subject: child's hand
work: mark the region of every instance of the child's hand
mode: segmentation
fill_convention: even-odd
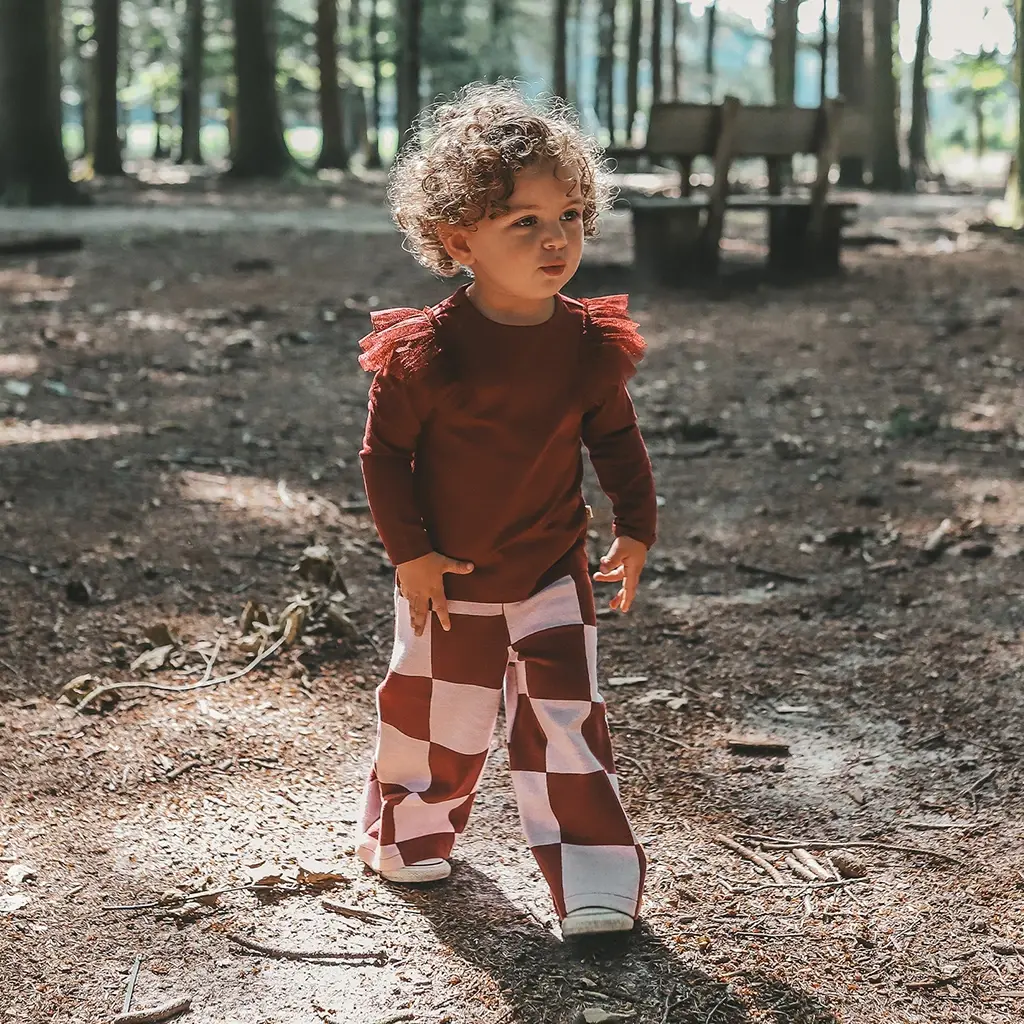
[[[640,541],[626,536],[619,536],[613,542],[606,555],[600,560],[601,570],[593,575],[594,580],[601,582],[622,582],[622,586],[610,603],[610,607],[624,613],[628,611],[634,599],[647,556],[647,546]]]
[[[471,563],[458,561],[437,552],[432,552],[419,558],[405,562],[397,566],[400,592],[409,602],[411,623],[417,637],[423,634],[430,611],[435,612],[443,629],[449,632],[450,622],[443,580],[444,573],[469,574],[475,569]]]

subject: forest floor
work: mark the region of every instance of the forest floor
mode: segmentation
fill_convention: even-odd
[[[374,736],[373,689],[387,667],[392,579],[363,500],[357,457],[368,383],[355,361],[368,307],[436,302],[448,289],[416,268],[388,232],[307,221],[213,231],[93,230],[78,253],[0,260],[0,1011],[17,1024],[110,1021],[138,957],[133,1010],[189,997],[196,1024],[566,1024],[575,1020],[675,1024],[995,1024],[1024,1018],[1024,639],[1024,294],[1019,246],[967,230],[968,202],[890,201],[892,244],[852,248],[841,278],[777,287],[749,268],[706,290],[649,291],[630,280],[627,222],[615,215],[572,286],[578,295],[632,290],[632,310],[652,348],[633,387],[658,479],[662,531],[631,614],[601,614],[601,666],[626,804],[651,859],[643,922],[631,936],[587,946],[562,945],[547,892],[520,836],[500,734],[450,882],[414,892],[380,882],[352,859],[351,833]],[[255,660],[238,638],[247,600],[281,613],[297,594],[328,595],[292,569],[312,541],[329,546],[348,596],[285,618],[300,636],[236,679],[206,686]],[[739,220],[728,243],[731,266],[763,255],[756,227]],[[777,840],[802,846],[842,882],[807,882]],[[755,849],[781,873],[781,886],[718,837]],[[185,692],[138,687],[84,701],[97,685],[134,680]],[[232,939],[331,956],[267,957]],[[608,510],[595,496],[594,552],[607,540]],[[301,199],[264,197],[250,207],[302,209]],[[754,737],[777,743],[774,755],[729,744]],[[378,203],[372,187],[351,202]]]

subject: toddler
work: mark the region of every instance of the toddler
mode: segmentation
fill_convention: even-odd
[[[614,539],[594,580],[619,584],[610,607],[628,612],[657,526],[653,473],[626,384],[646,346],[626,312],[626,296],[574,300],[561,295],[610,196],[599,153],[564,106],[535,107],[507,84],[471,86],[427,113],[392,171],[389,192],[393,215],[416,259],[440,276],[466,273],[472,281],[431,309],[392,309],[371,314],[373,331],[361,342],[363,368],[374,373],[361,460],[369,506],[387,554],[396,567],[396,638],[389,670],[377,693],[379,731],[359,825],[358,854],[369,867],[393,882],[422,883],[446,878],[454,840],[466,826],[504,692],[510,767],[525,837],[551,891],[565,937],[632,929],[639,910],[646,862],[620,801],[605,712],[596,677],[596,612],[585,550],[589,510],[581,493],[583,445],[614,508]]]

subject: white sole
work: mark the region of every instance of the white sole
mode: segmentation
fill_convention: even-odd
[[[581,936],[632,931],[636,922],[631,916],[611,909],[587,907],[571,912],[561,921],[562,938],[573,938]]]
[[[389,871],[381,871],[381,876],[390,882],[409,884],[420,884],[442,880],[448,878],[451,873],[451,864],[446,860],[437,858]]]

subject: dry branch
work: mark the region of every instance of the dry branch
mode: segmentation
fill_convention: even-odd
[[[948,861],[962,867],[965,863],[958,858],[942,852],[928,849],[869,841],[846,841],[807,839],[789,840],[778,837],[743,833],[735,833],[739,838],[759,842],[767,849],[782,851],[801,848],[822,850],[856,848],[873,848],[929,856]]]
[[[236,934],[228,934],[228,940],[254,952],[264,955],[282,959],[298,960],[315,959],[341,959],[365,961],[374,961],[380,964],[388,959],[383,951],[361,952],[343,950],[339,951],[311,951],[291,950],[259,943],[250,940]]]
[[[89,704],[104,693],[117,690],[130,689],[142,689],[179,694],[206,687],[210,687],[233,681],[244,676],[266,660],[284,644],[285,638],[281,637],[244,667],[236,672],[214,679],[208,679],[196,684],[179,687],[174,687],[151,683],[134,681],[108,684],[97,688],[88,694],[75,708],[75,712],[80,712]]]
[[[784,884],[782,876],[772,864],[753,851],[727,836],[719,834],[714,837],[715,841],[743,857],[762,869],[777,883]]]
[[[191,997],[181,999],[147,1010],[119,1014],[113,1018],[111,1024],[158,1024],[171,1019],[191,1009]]]

